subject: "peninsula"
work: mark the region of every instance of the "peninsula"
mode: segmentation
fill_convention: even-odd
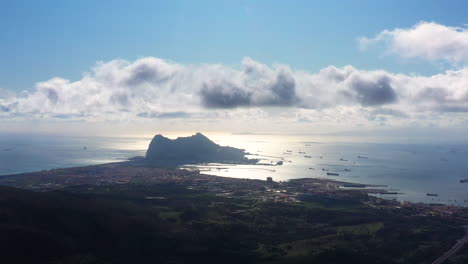
[[[174,140],[172,140],[161,135],[156,135],[152,140],[146,153],[145,163],[160,167],[174,167],[185,164],[214,163],[229,163],[250,164],[254,164],[258,162],[258,159],[249,159],[245,157],[246,153],[245,150],[227,146],[221,146],[215,143],[201,133],[197,133],[189,137],[179,137]]]
[[[431,204],[412,204],[378,198],[373,194],[385,192],[376,186],[314,178],[292,179],[288,181],[258,180],[203,175],[200,171],[166,167],[165,162],[173,164],[212,162],[257,162],[246,158],[245,150],[220,146],[199,133],[192,136],[172,140],[157,134],[151,142],[145,158],[128,161],[81,167],[46,170],[0,177],[0,246],[4,263],[61,263],[66,264],[99,263],[186,263],[187,258],[193,263],[261,263],[265,264],[334,263],[386,264],[397,263],[440,263],[446,259],[452,263],[465,263],[468,258],[465,229],[468,222],[468,208]]]

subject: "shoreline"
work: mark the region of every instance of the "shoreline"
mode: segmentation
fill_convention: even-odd
[[[388,185],[379,185],[358,183],[322,178],[304,178],[292,179],[282,182],[270,182],[260,179],[241,178],[204,174],[199,170],[189,170],[180,167],[172,168],[162,168],[150,166],[143,166],[140,162],[130,161],[121,161],[109,163],[54,169],[4,175],[0,176],[0,185],[9,186],[27,190],[46,191],[60,190],[77,185],[85,185],[128,184],[148,182],[178,182],[182,184],[194,181],[211,181],[229,184],[238,183],[258,185],[262,186],[272,184],[279,188],[294,189],[287,192],[290,197],[293,192],[295,196],[307,194],[342,197],[350,196],[351,197],[364,195],[381,203],[387,203],[396,206],[432,207],[432,206],[448,208],[468,208],[466,206],[431,203],[401,201],[383,198],[375,195],[399,195],[395,191],[378,188],[388,188]],[[151,172],[153,176],[143,175]]]
[[[0,175],[0,186],[4,179],[20,177],[26,177],[43,173],[51,173],[60,172],[68,170],[82,170],[88,168],[90,169],[94,167],[123,166],[129,165],[129,167],[140,168],[152,168],[164,170],[177,170],[193,172],[201,175],[240,180],[263,181],[267,180],[257,179],[243,178],[224,176],[209,174],[202,174],[203,170],[196,169],[200,166],[206,165],[211,163],[207,163],[183,165],[172,168],[159,167],[144,165],[141,162],[128,160],[129,161],[122,161],[99,164],[59,168],[48,169],[37,171],[17,173],[12,174]],[[387,188],[390,186],[384,185],[369,184],[343,181],[319,177],[306,177],[291,179],[283,182],[301,181],[308,180],[314,180],[318,182],[329,183],[342,187],[349,188],[347,187],[358,188],[356,189],[345,189],[348,190],[367,190],[363,188],[371,187],[382,188]],[[226,165],[250,165],[252,164],[236,163],[212,163],[221,166]],[[389,191],[382,190],[381,194]],[[269,165],[273,167],[278,165]]]
[[[193,171],[136,166],[128,162],[123,162],[52,170],[10,175],[5,179],[10,186],[24,188],[18,189],[2,186],[2,200],[8,203],[12,211],[21,216],[28,212],[34,221],[48,223],[57,219],[61,223],[72,223],[79,231],[79,239],[85,234],[93,242],[95,238],[95,231],[87,226],[88,221],[74,221],[73,219],[86,219],[93,223],[97,219],[114,234],[125,228],[120,241],[127,241],[128,234],[143,234],[147,242],[148,229],[139,226],[158,228],[165,235],[170,235],[180,248],[191,248],[184,238],[188,235],[199,238],[196,245],[212,243],[211,234],[230,232],[228,237],[221,235],[220,241],[243,241],[254,238],[256,242],[247,247],[235,247],[239,253],[255,253],[259,260],[268,260],[281,249],[284,255],[274,255],[277,260],[294,260],[295,247],[299,246],[308,252],[312,249],[318,251],[302,255],[314,259],[329,248],[343,243],[360,255],[364,244],[366,252],[374,252],[384,247],[383,253],[398,245],[402,252],[396,259],[407,256],[414,249],[401,244],[400,236],[423,232],[423,236],[408,236],[413,245],[430,245],[420,251],[423,261],[435,259],[445,253],[461,235],[463,225],[468,223],[468,208],[459,208],[436,205],[403,204],[370,196],[366,193],[340,189],[347,182],[324,179],[310,178],[295,179],[285,182],[279,182],[208,175]],[[29,227],[32,223],[26,219],[23,225]],[[47,232],[62,233],[54,231],[55,224]],[[117,229],[113,223],[124,223]],[[106,244],[112,243],[114,239],[106,239]],[[0,177],[0,184],[6,183]]]

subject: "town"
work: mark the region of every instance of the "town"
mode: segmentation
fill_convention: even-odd
[[[338,181],[322,178],[305,178],[276,182],[270,176],[265,180],[260,180],[224,177],[202,174],[199,170],[191,169],[169,169],[146,166],[141,166],[138,162],[128,161],[81,167],[46,170],[36,172],[13,175],[7,175],[0,178],[0,185],[10,186],[23,189],[43,192],[66,189],[71,186],[87,186],[91,189],[95,186],[104,186],[117,184],[140,184],[144,185],[165,184],[171,183],[180,185],[192,190],[204,191],[217,195],[227,197],[241,197],[263,202],[300,203],[303,197],[311,196],[332,197],[362,201],[363,205],[375,208],[411,208],[414,216],[431,216],[456,217],[462,221],[466,221],[461,216],[468,212],[466,207],[449,205],[405,202],[400,202],[394,199],[385,199],[374,196],[380,194],[394,193],[382,188],[387,186],[370,185]]]

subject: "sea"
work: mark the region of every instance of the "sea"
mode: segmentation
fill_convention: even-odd
[[[208,137],[218,144],[245,149],[249,153],[248,157],[260,159],[260,165],[244,165],[210,164],[195,166],[204,173],[214,175],[239,178],[264,179],[271,176],[274,181],[285,181],[298,178],[325,178],[334,180],[376,185],[384,185],[387,190],[399,193],[392,195],[379,195],[384,198],[402,201],[433,203],[468,206],[468,184],[459,181],[468,177],[468,144],[399,142],[395,140],[372,139],[360,137],[327,136],[315,135],[269,135],[247,134],[208,134]],[[0,176],[19,173],[124,161],[136,156],[144,156],[147,148],[151,140],[151,136],[112,137],[0,133]],[[169,134],[169,137],[185,136],[188,134]],[[327,175],[327,172],[340,174],[337,176]],[[279,161],[283,165],[276,165]]]

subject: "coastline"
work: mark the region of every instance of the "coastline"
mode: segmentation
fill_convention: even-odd
[[[8,175],[0,179],[0,187],[3,191],[0,199],[8,200],[19,215],[25,212],[15,206],[15,199],[22,199],[21,203],[36,208],[36,200],[41,202],[40,208],[65,208],[60,210],[52,209],[48,212],[59,216],[63,210],[84,210],[97,200],[105,200],[100,209],[83,217],[106,214],[111,207],[117,214],[103,219],[127,217],[123,212],[129,208],[139,208],[141,217],[151,217],[148,221],[153,226],[171,227],[163,234],[173,234],[175,243],[184,244],[183,234],[195,233],[197,237],[220,230],[232,230],[231,235],[244,234],[250,238],[252,231],[259,242],[239,251],[248,253],[262,260],[275,259],[294,260],[295,248],[299,246],[308,252],[313,249],[317,251],[302,257],[316,257],[326,251],[328,247],[343,243],[350,247],[364,244],[370,253],[383,247],[391,248],[402,243],[393,233],[404,235],[422,228],[430,240],[415,235],[411,240],[414,246],[431,242],[431,247],[420,251],[425,260],[434,259],[444,254],[462,234],[463,226],[468,224],[468,208],[433,204],[407,203],[379,198],[372,195],[378,185],[354,184],[362,189],[345,189],[341,186],[353,184],[348,182],[316,178],[303,178],[280,182],[268,180],[244,179],[210,175],[182,169],[166,169],[139,165],[133,162],[118,162],[89,166],[47,170],[37,172]],[[367,244],[369,234],[379,238],[375,244]],[[80,206],[70,203],[70,199],[80,199]],[[411,253],[411,247],[401,246],[402,251]],[[204,227],[200,234],[195,226]],[[291,235],[291,226],[298,228]],[[264,233],[262,228],[267,228],[271,232]],[[201,244],[212,241],[202,239]],[[276,243],[277,239],[282,239],[282,244]],[[248,232],[236,232],[239,228]],[[130,220],[136,211],[131,211]],[[278,255],[278,249],[285,254]]]
[[[266,187],[270,187],[260,199],[273,196],[267,192],[274,192],[278,195],[273,195],[274,199],[288,201],[298,201],[297,197],[305,195],[312,195],[330,197],[335,197],[365,200],[371,199],[373,203],[398,208],[402,206],[418,208],[428,215],[433,214],[450,215],[455,211],[468,207],[430,203],[401,202],[394,199],[385,199],[376,195],[398,195],[398,193],[387,189],[386,185],[363,184],[324,178],[301,178],[278,182],[269,182],[265,180],[220,176],[208,174],[204,174],[199,170],[193,168],[189,170],[183,167],[169,168],[162,168],[144,165],[138,161],[123,161],[93,165],[45,170],[0,176],[0,185],[42,192],[47,191],[64,190],[70,187],[82,185],[97,186],[120,184],[135,184],[150,183],[154,184],[171,183],[181,184],[193,188],[191,185],[202,182],[211,183],[217,183],[220,193],[228,193],[233,184],[240,184],[239,190],[252,191],[255,195],[259,195],[256,189]]]

